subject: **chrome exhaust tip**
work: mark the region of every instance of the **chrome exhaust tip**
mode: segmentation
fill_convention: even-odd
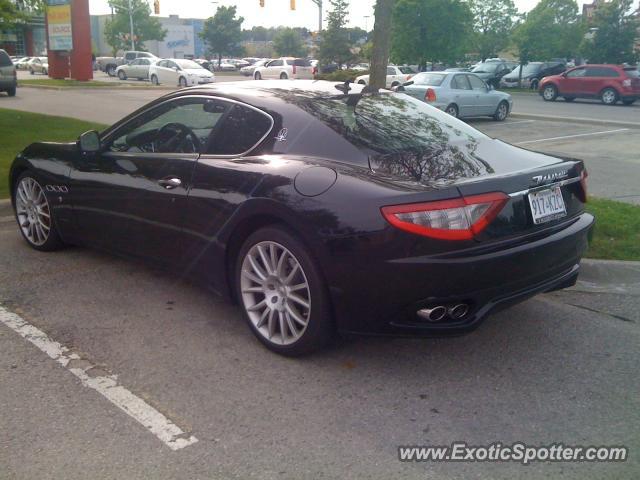
[[[430,322],[437,322],[441,320],[445,317],[447,313],[447,309],[443,306],[437,306],[430,309],[422,309],[417,312],[417,315],[421,318]]]
[[[448,309],[448,313],[451,318],[454,319],[459,319],[465,316],[466,316],[469,311],[469,306],[466,304],[458,304],[454,306],[453,306]]]

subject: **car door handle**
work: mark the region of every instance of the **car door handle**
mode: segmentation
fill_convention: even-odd
[[[177,187],[181,186],[182,183],[180,179],[176,177],[169,177],[162,179],[158,180],[158,184],[168,190],[177,188]]]

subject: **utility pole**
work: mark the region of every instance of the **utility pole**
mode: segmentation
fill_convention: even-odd
[[[130,29],[131,49],[132,51],[135,50],[134,34],[133,13],[132,7],[131,0],[128,0],[129,19],[130,21]]]
[[[373,35],[373,49],[372,54],[369,85],[376,89],[386,88],[386,73],[390,51],[391,37],[392,15],[393,9],[395,5],[395,0],[377,0],[375,7],[375,19]]]
[[[318,6],[319,12],[319,25],[318,30],[319,34],[322,31],[323,27],[323,0],[311,0]]]

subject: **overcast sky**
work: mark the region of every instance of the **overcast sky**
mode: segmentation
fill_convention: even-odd
[[[183,18],[207,18],[213,15],[218,5],[237,5],[239,14],[245,18],[243,28],[248,29],[254,26],[305,26],[311,29],[317,30],[318,20],[318,10],[312,0],[296,0],[297,7],[296,11],[289,11],[290,0],[265,0],[265,8],[259,7],[259,0],[220,0],[216,3],[209,0],[160,0],[160,16],[166,16],[176,14]],[[372,28],[373,22],[373,5],[376,0],[350,0],[350,22],[352,26],[356,26]],[[92,14],[110,13],[107,0],[89,0]],[[517,7],[521,12],[529,11],[537,4],[539,0],[514,0]],[[592,2],[577,1],[579,5]],[[149,0],[149,4],[153,6],[153,0]],[[328,6],[328,0],[323,1]]]

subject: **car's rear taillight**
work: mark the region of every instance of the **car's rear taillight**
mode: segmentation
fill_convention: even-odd
[[[435,92],[432,88],[428,88],[425,94],[425,98],[424,96],[426,102],[435,102],[436,100],[436,94]]]
[[[581,188],[578,196],[580,200],[584,203],[588,202],[587,201],[587,186],[588,172],[585,167],[585,169],[583,169],[580,175],[580,184]]]
[[[632,83],[631,80],[632,79],[626,79],[622,81],[622,85],[625,87],[630,87]]]
[[[389,223],[402,230],[424,236],[447,240],[467,240],[472,239],[489,225],[497,216],[509,199],[507,195],[501,192],[489,193],[447,200],[424,203],[409,204],[381,207],[382,214]]]
[[[318,67],[313,67],[312,72],[312,73],[314,76],[318,74]]]
[[[293,75],[296,75],[297,71],[297,68],[295,64],[294,64],[292,68],[292,71]]]

